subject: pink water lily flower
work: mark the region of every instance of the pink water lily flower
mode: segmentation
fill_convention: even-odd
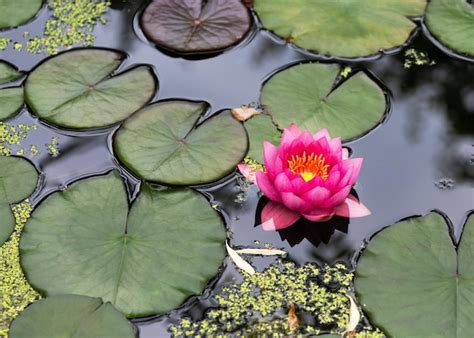
[[[335,215],[346,217],[362,217],[370,214],[369,210],[350,193],[351,189],[358,177],[363,162],[362,158],[349,159],[347,149],[342,147],[340,138],[331,138],[327,129],[323,129],[313,135],[307,131],[303,132],[293,123],[289,128],[284,130],[279,148],[265,140],[264,145],[264,164],[267,172],[257,171],[256,176],[256,183],[265,196],[270,199],[262,211],[262,225],[265,230],[277,230],[285,228],[293,224],[302,217],[315,222],[321,222],[329,220]]]

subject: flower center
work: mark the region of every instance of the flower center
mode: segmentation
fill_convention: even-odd
[[[291,172],[301,176],[305,182],[311,181],[314,177],[318,176],[325,180],[328,178],[328,170],[330,165],[325,163],[325,159],[322,154],[316,155],[313,153],[308,155],[304,151],[302,155],[291,156],[291,159],[288,160],[288,166]]]

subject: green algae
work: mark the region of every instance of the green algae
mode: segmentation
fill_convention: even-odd
[[[287,335],[304,334],[318,335],[322,332],[330,332],[336,334],[342,334],[349,320],[350,303],[347,295],[351,290],[352,273],[342,264],[320,267],[311,263],[301,266],[297,266],[291,262],[279,262],[261,272],[257,272],[253,275],[245,275],[242,283],[225,286],[218,295],[214,297],[217,302],[218,306],[207,311],[203,320],[194,322],[188,318],[182,319],[179,324],[170,326],[170,331],[173,336],[206,336],[223,337],[231,334],[237,336],[262,336],[282,337]],[[302,323],[295,329],[290,327],[287,314],[292,303],[295,307],[297,315],[305,314],[314,318],[315,324]]]
[[[25,149],[17,149],[15,153],[14,149],[18,148],[26,138],[30,131],[38,129],[36,125],[32,125],[20,124],[16,125],[2,122],[0,122],[0,156],[10,156],[14,154],[19,155],[23,155],[26,153]],[[35,146],[33,144],[30,148],[30,154],[33,155],[31,147]]]
[[[413,67],[414,66],[432,66],[436,64],[436,62],[430,59],[430,58],[427,53],[415,50],[416,49],[411,48],[407,50],[406,50],[404,54],[405,59],[404,62],[404,68],[408,69]]]
[[[8,48],[8,46],[11,41],[11,39],[2,37],[0,37],[0,50],[4,50]]]
[[[42,297],[28,284],[20,265],[19,243],[21,233],[25,224],[31,215],[32,207],[29,201],[27,200],[22,203],[16,205],[12,208],[16,221],[15,229],[9,240],[0,247],[0,337],[8,338],[8,332],[10,324],[27,306]]]

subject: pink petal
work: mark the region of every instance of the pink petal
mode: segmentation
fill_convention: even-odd
[[[336,215],[349,218],[354,217],[362,217],[370,215],[371,211],[355,197],[353,195],[349,195],[347,199],[346,199],[344,203],[335,208],[335,213]]]
[[[256,180],[256,170],[251,168],[250,166],[244,163],[241,163],[237,165],[238,169],[240,172],[246,179],[248,181],[255,184]]]
[[[299,175],[295,176],[295,177],[291,179],[292,190],[296,195],[300,196],[302,195],[312,188],[312,184],[308,184],[310,183],[304,181]]]
[[[314,209],[309,212],[303,214],[302,216],[307,219],[314,222],[322,222],[327,221],[332,218],[334,214],[334,210],[332,209]]]
[[[348,183],[349,185],[353,185],[356,182],[360,172],[361,166],[362,168],[363,158],[354,158],[346,161],[351,161],[352,165],[353,165],[353,169],[351,178],[350,178]]]
[[[261,218],[262,222],[262,226],[265,231],[270,231],[279,230],[290,226],[300,219],[301,216],[299,214],[288,209],[282,204],[271,201],[269,201],[265,206],[262,211]]]
[[[276,175],[276,171],[274,167],[275,160],[278,154],[278,148],[272,144],[266,141],[264,141],[263,145],[264,149],[263,153],[264,161],[265,168],[272,178]]]
[[[296,124],[292,123],[289,128],[285,128],[281,139],[281,144],[290,143],[301,135],[301,131],[299,129]]]
[[[337,192],[324,202],[323,202],[321,206],[325,208],[332,208],[337,206],[343,203],[348,196],[350,192],[351,188],[351,186],[346,186]]]
[[[341,151],[342,149],[342,147],[341,138],[339,137],[332,139],[329,141],[330,147],[333,153],[337,153]]]
[[[257,171],[256,174],[256,183],[259,188],[263,193],[266,196],[271,200],[279,202],[280,201],[281,201],[280,195],[278,193],[275,189],[267,174],[261,171]]]
[[[302,134],[299,138],[299,139],[307,148],[312,142],[313,144],[313,138],[311,134],[307,131],[306,131],[302,133]]]
[[[304,200],[297,196],[292,192],[282,192],[280,193],[282,202],[285,206],[291,210],[297,212],[301,212],[299,213],[310,210],[314,207],[310,204],[310,203]]]
[[[349,152],[348,148],[342,148],[342,158],[343,160],[347,160],[349,157]]]
[[[274,184],[275,189],[279,192],[291,192],[293,191],[293,187],[290,181],[285,172],[280,172],[275,179]]]
[[[321,187],[316,187],[311,190],[307,192],[303,195],[300,197],[306,201],[312,204],[313,207],[319,207],[321,204],[323,202],[330,197],[331,193],[328,189]]]
[[[329,133],[327,128],[324,128],[322,129],[313,135],[313,139],[316,140],[318,140],[322,138],[329,139],[330,139]]]
[[[334,191],[340,181],[340,172],[336,165],[334,168],[332,168],[326,181],[324,181],[323,185],[328,189]]]

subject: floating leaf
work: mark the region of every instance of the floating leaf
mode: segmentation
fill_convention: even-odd
[[[43,0],[0,0],[0,29],[12,28],[20,25],[25,23],[35,16],[36,13],[38,12],[42,5]]]
[[[285,251],[278,249],[268,249],[250,248],[246,248],[244,249],[234,250],[239,254],[255,255],[272,256],[283,256],[287,254],[286,251]]]
[[[231,112],[234,117],[235,118],[240,121],[245,121],[255,115],[261,114],[261,112],[256,109],[252,107],[241,107],[239,108],[235,108],[231,109]]]
[[[0,61],[0,84],[4,84],[18,79],[23,76],[23,73],[19,71],[11,65],[9,63],[2,61]]]
[[[111,77],[112,73],[123,63],[124,55],[116,51],[90,48],[87,49],[79,49],[63,53],[49,59],[36,68],[28,77],[25,86],[25,92],[26,100],[33,112],[46,121],[59,126],[73,128],[83,128],[104,127],[124,120],[154,97],[156,89],[156,81],[150,66],[140,66]]]
[[[166,101],[148,106],[133,116],[124,123],[117,133],[114,142],[114,148],[118,156],[124,165],[140,177],[146,180],[164,184],[181,185],[190,185],[208,183],[218,180],[233,171],[235,167],[243,158],[247,149],[247,137],[242,124],[233,118],[229,112],[224,112],[207,120],[196,127],[197,121],[208,105],[204,102]]]
[[[48,296],[63,294],[74,294],[98,297],[110,302],[129,317],[140,317],[164,313],[179,306],[190,296],[201,293],[208,282],[216,273],[224,258],[225,230],[221,219],[202,195],[190,189],[169,189],[156,191],[144,184],[140,194],[129,209],[125,185],[118,173],[113,172],[105,176],[89,178],[71,185],[67,190],[52,194],[36,208],[25,228],[20,242],[21,258],[26,277],[35,288]]]
[[[0,89],[0,121],[5,120],[11,117],[20,110],[23,106],[24,101],[23,92],[23,87],[16,87],[14,88],[10,88]]]
[[[248,134],[249,140],[249,148],[247,156],[263,164],[263,143],[265,140],[273,144],[277,145],[280,141],[281,133],[273,123],[271,117],[267,115],[261,115],[255,116],[248,120],[244,124]]]
[[[440,214],[433,212],[423,217],[411,218],[389,227],[377,234],[362,253],[356,271],[355,287],[365,311],[375,325],[380,326],[389,336],[400,337],[407,337],[415,335],[419,337],[470,337],[474,331],[474,218],[472,214],[467,220],[459,247],[457,251],[450,238],[446,221]]]
[[[468,55],[474,58],[474,6],[466,0],[431,0],[427,7],[425,18],[426,25],[432,35],[444,45],[455,52]]]
[[[343,334],[349,334],[353,332],[355,332],[357,326],[361,318],[359,310],[357,306],[357,305],[352,297],[348,295],[347,297],[349,298],[350,302],[350,306],[349,321]]]
[[[226,243],[226,248],[229,255],[229,256],[236,265],[239,268],[251,275],[255,274],[255,269],[246,261],[233,249],[229,246],[227,242]]]
[[[296,331],[298,329],[300,322],[300,321],[297,315],[296,316],[295,306],[293,302],[290,306],[288,313],[288,321],[289,331],[292,332]]]
[[[200,52],[209,52],[222,50],[240,41],[251,27],[251,18],[248,10],[240,0],[206,0],[185,1],[179,0],[153,0],[145,10],[141,18],[141,26],[146,36],[158,45],[181,53]]]
[[[427,0],[406,0],[366,1],[362,3],[358,0],[330,1],[324,0],[256,0],[254,7],[260,19],[265,27],[286,40],[306,49],[318,52],[320,54],[342,57],[356,57],[373,55],[378,53],[382,50],[389,50],[400,46],[404,44],[416,28],[416,24],[410,18],[423,15]]]
[[[131,338],[135,338],[135,330],[133,325],[118,311],[109,303],[102,303],[102,299],[73,295],[62,295],[49,298],[43,299],[33,304],[26,309],[12,323],[9,334],[9,338],[60,338],[64,337],[85,338],[96,337]]]
[[[384,93],[378,85],[363,72],[356,73],[346,79],[337,87],[333,89],[334,82],[339,73],[339,66],[332,64],[322,64],[312,63],[293,66],[272,76],[263,87],[261,97],[261,102],[272,116],[275,123],[282,129],[288,127],[291,123],[295,123],[302,129],[306,129],[314,133],[323,128],[328,128],[332,136],[340,136],[345,140],[358,137],[366,133],[377,125],[383,119],[386,108],[386,101]]]
[[[14,229],[15,219],[10,208],[10,204],[18,202],[28,197],[35,189],[37,184],[38,176],[37,172],[34,166],[24,159],[16,157],[10,157],[0,156],[0,245],[6,241]]]

